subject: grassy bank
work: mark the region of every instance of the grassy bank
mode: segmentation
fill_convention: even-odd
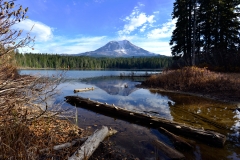
[[[223,73],[215,72],[211,71],[206,68],[190,67],[183,67],[185,68],[174,70],[166,70],[161,74],[152,76],[144,82],[142,84],[147,87],[158,88],[166,90],[180,91],[200,94],[210,96],[214,98],[225,100],[229,101],[240,102],[240,73]]]

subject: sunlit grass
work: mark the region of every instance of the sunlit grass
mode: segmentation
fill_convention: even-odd
[[[143,83],[145,85],[151,87],[156,87],[164,89],[173,90],[188,91],[208,93],[209,92],[218,92],[231,91],[233,94],[240,91],[240,74],[234,73],[221,73],[210,71],[206,68],[190,67],[183,67],[185,68],[174,70],[167,70],[165,71],[161,74],[152,76]]]

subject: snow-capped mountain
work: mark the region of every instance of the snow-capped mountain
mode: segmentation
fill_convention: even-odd
[[[78,55],[83,56],[90,56],[99,57],[103,56],[110,57],[123,57],[140,56],[156,56],[159,54],[152,53],[137,46],[133,44],[127,40],[122,40],[124,41],[111,41],[107,43],[107,44],[100,48],[94,51],[87,52],[78,54]]]

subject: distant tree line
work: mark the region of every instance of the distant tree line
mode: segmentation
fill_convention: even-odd
[[[76,56],[72,56],[52,54],[39,54],[27,53],[23,54],[19,53],[16,53],[16,59],[18,67],[25,68],[54,68],[58,69],[62,68],[77,69],[114,69],[112,68],[121,69],[156,69],[169,67],[172,63],[172,59],[169,57],[160,56],[152,57],[142,57],[120,58],[115,58],[103,57],[95,58],[97,57]]]
[[[184,64],[188,66],[205,63],[209,65],[222,67],[229,70],[229,67],[240,67],[240,1],[238,0],[175,0],[174,6],[172,14],[173,19],[177,19],[176,27],[172,35],[170,43],[172,47],[172,54],[175,59],[180,59]]]

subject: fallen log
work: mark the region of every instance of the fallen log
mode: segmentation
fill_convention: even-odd
[[[90,158],[90,157],[97,148],[99,146],[100,142],[104,140],[107,137],[111,135],[116,133],[118,131],[114,130],[110,130],[105,126],[103,126],[102,129],[95,131],[95,133],[88,138],[84,143],[72,156],[67,159],[70,160],[86,160]]]
[[[78,92],[82,92],[94,90],[94,87],[90,88],[80,89],[74,89],[74,93]]]
[[[193,149],[193,146],[186,141],[188,140],[186,140],[182,137],[176,135],[161,127],[158,129],[160,132],[164,132],[164,134],[168,136],[171,141],[173,142],[174,146],[178,147],[176,148],[187,149]]]
[[[181,153],[174,149],[162,142],[158,140],[154,140],[156,141],[153,141],[154,146],[156,146],[160,152],[164,153],[164,155],[166,155],[169,159],[174,160],[181,160],[185,159],[185,156]]]
[[[91,100],[76,96],[66,96],[66,101],[74,106],[80,107],[100,113],[104,115],[132,122],[137,124],[142,125],[153,128],[157,128],[162,127],[173,133],[182,135],[188,137],[194,138],[201,141],[214,146],[219,147],[223,147],[226,140],[226,136],[220,133],[214,132],[215,131],[205,130],[200,128],[196,128],[183,124],[175,122],[162,118],[148,115],[131,111],[118,107],[114,105],[110,105],[97,102]]]

